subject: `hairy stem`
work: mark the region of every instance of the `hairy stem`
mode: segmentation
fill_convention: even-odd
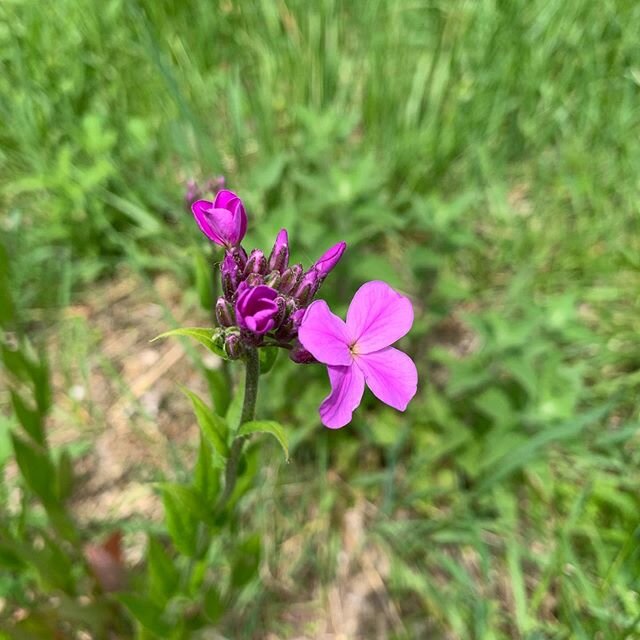
[[[245,384],[243,405],[238,429],[243,424],[254,419],[257,396],[260,369],[258,351],[254,348],[250,348],[247,353],[245,364]],[[222,509],[230,498],[236,484],[239,462],[246,436],[236,436],[232,444],[225,471],[225,483],[224,490],[218,502],[218,510]]]

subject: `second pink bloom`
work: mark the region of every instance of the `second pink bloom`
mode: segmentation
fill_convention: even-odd
[[[403,412],[417,391],[417,369],[410,357],[403,352],[390,346],[405,335],[411,328],[414,315],[410,300],[395,291],[386,282],[372,281],[365,284],[356,292],[347,312],[346,322],[331,312],[326,302],[320,299],[309,306],[298,332],[300,342],[318,361],[327,365],[332,391],[319,408],[322,423],[329,428],[341,428],[350,422],[354,411],[360,404],[366,383],[377,399]]]

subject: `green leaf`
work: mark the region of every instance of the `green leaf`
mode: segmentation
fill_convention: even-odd
[[[210,445],[205,437],[201,432],[199,450],[194,472],[194,485],[197,491],[202,495],[206,502],[213,503],[218,495],[220,487],[220,467],[215,465]]]
[[[42,418],[39,412],[28,407],[25,402],[19,394],[12,390],[10,393],[14,412],[20,424],[36,443],[44,447],[45,445],[45,433]]]
[[[16,320],[16,315],[15,308],[11,294],[10,283],[8,254],[3,244],[0,242],[0,326],[7,328],[14,325]]]
[[[212,279],[213,271],[213,267],[207,261],[203,254],[198,249],[194,253],[194,260],[193,264],[194,268],[196,290],[198,293],[200,303],[203,309],[210,312],[213,308],[214,304],[214,295]]]
[[[217,453],[223,458],[228,457],[228,451],[227,438],[229,429],[226,421],[211,410],[198,395],[187,389],[182,390],[190,399],[199,425],[202,432]]]
[[[186,556],[193,557],[196,555],[197,547],[197,520],[185,510],[183,504],[172,491],[163,489],[163,500],[167,529],[178,551]]]
[[[261,545],[259,536],[255,534],[245,540],[235,551],[231,574],[231,584],[236,588],[241,588],[256,576],[259,568],[261,552]]]
[[[155,537],[150,536],[147,551],[147,561],[148,581],[150,593],[155,602],[162,606],[175,594],[179,583],[179,573],[168,552]]]
[[[289,461],[288,440],[283,428],[280,424],[274,421],[251,421],[243,424],[240,428],[237,433],[238,436],[245,435],[250,435],[256,433],[266,433],[270,434],[277,439],[283,450],[287,462]]]
[[[259,354],[260,374],[263,375],[268,373],[273,367],[276,361],[279,351],[279,347],[264,347],[259,349]]]
[[[163,638],[169,638],[171,630],[171,625],[162,617],[163,609],[145,597],[137,594],[127,593],[116,596],[119,601],[126,607],[131,614],[139,623],[152,632]]]
[[[53,464],[46,450],[34,443],[26,441],[14,433],[11,434],[16,460],[22,476],[29,487],[42,501],[46,505],[55,503],[56,474]]]
[[[218,589],[212,584],[205,593],[203,600],[203,610],[210,622],[215,623],[221,618],[225,610],[224,601]]]
[[[167,337],[180,336],[191,337],[206,347],[212,352],[225,360],[226,356],[221,346],[220,346],[213,340],[214,330],[207,328],[177,328],[163,333],[154,338],[151,342]]]
[[[57,467],[57,494],[60,501],[64,502],[71,494],[73,488],[74,478],[73,467],[71,457],[68,451],[64,450],[60,455]]]
[[[228,409],[231,398],[230,389],[226,377],[222,368],[216,369],[205,368],[204,372],[207,379],[210,395],[216,412],[220,415],[225,415]]]
[[[213,521],[212,509],[213,505],[206,502],[202,495],[201,496],[195,488],[189,486],[176,483],[162,483],[160,485],[164,496],[171,495],[175,503],[179,505],[184,513],[197,520],[209,523]]]

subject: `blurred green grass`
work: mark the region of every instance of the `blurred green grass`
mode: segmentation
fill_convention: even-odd
[[[204,2],[59,0],[45,9],[34,1],[11,0],[0,4],[0,239],[9,252],[11,285],[25,326],[37,336],[42,308],[55,330],[55,311],[122,264],[145,273],[169,271],[186,283],[193,283],[191,251],[203,245],[181,201],[185,181],[220,174],[246,199],[251,215],[250,244],[268,245],[279,226],[288,226],[296,256],[308,260],[323,246],[343,238],[350,244],[330,295],[339,308],[363,279],[382,278],[413,295],[420,316],[407,347],[420,361],[422,392],[407,415],[398,415],[369,400],[347,433],[322,433],[314,413],[326,385],[320,371],[305,370],[305,388],[299,391],[300,370],[279,366],[263,408],[293,426],[294,465],[277,470],[277,485],[305,481],[308,504],[318,504],[318,531],[305,542],[306,555],[289,572],[292,580],[331,580],[339,532],[330,526],[352,499],[325,477],[331,469],[379,509],[368,535],[388,552],[392,565],[387,587],[404,621],[395,638],[632,638],[638,636],[638,393],[640,389],[640,108],[640,51],[637,45],[640,5],[630,0],[560,2],[543,0],[424,2],[420,0]],[[263,527],[277,521],[273,552],[309,515],[287,492],[253,517]],[[279,618],[273,610],[287,605],[265,590],[251,616],[257,627]]]

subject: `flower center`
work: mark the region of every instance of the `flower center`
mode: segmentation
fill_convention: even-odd
[[[353,342],[355,343],[350,344],[348,348],[351,355],[354,356],[358,355],[357,343]]]

